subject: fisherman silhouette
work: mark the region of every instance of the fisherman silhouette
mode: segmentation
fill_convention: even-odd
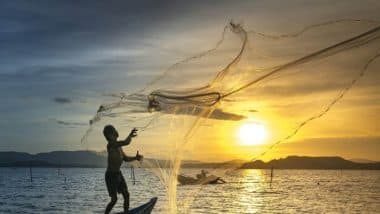
[[[208,172],[202,169],[201,171],[202,172],[196,175],[197,179],[204,179],[208,176],[207,175]]]
[[[135,160],[139,161],[144,157],[137,152],[135,157],[126,156],[121,148],[122,146],[126,146],[130,144],[133,138],[137,136],[137,128],[132,129],[130,133],[126,139],[121,141],[116,141],[119,136],[117,131],[112,125],[108,125],[104,127],[103,133],[107,141],[108,162],[107,169],[105,175],[105,180],[108,192],[111,199],[106,208],[105,213],[108,214],[113,208],[117,201],[117,193],[122,193],[124,200],[124,213],[128,213],[129,207],[129,194],[126,182],[120,170],[123,161],[129,162]]]

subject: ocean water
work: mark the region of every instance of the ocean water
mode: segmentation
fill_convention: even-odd
[[[228,183],[220,185],[186,186],[178,186],[178,213],[380,213],[380,171],[340,170],[275,170],[272,184],[270,184],[270,170],[238,170],[227,173],[223,177]],[[106,205],[109,200],[104,180],[104,169],[94,168],[65,168],[60,170],[52,168],[32,168],[33,182],[30,181],[29,168],[0,168],[0,213],[103,213]],[[128,186],[131,196],[131,207],[137,206],[155,196],[159,198],[153,213],[167,213],[166,205],[165,188],[152,173],[143,169],[135,169],[135,175],[137,182],[133,185],[129,169],[123,169],[124,176],[127,180]],[[194,176],[200,169],[184,169],[183,173]],[[120,196],[114,211],[122,211],[122,197]]]

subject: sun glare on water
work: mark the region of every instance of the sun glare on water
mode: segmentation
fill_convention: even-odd
[[[267,137],[267,131],[264,125],[253,123],[248,123],[240,126],[238,135],[240,140],[240,144],[243,145],[259,145],[264,144]]]

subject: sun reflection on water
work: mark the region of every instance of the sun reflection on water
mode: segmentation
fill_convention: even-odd
[[[263,170],[257,170],[253,169],[251,170],[247,170],[241,171],[241,181],[240,185],[242,194],[238,194],[238,198],[237,199],[239,204],[242,209],[246,211],[246,213],[259,213],[264,202],[263,197],[255,197],[255,195],[265,192],[268,187],[267,176]]]

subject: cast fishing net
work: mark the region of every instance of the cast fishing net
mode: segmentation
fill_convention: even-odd
[[[351,93],[346,102],[360,102],[361,97],[368,93],[374,93],[370,87],[378,84],[379,74],[372,71],[373,78],[368,79],[366,86],[350,92],[352,88],[364,74],[374,69],[380,55],[380,27],[378,22],[365,20],[337,20],[308,26],[294,33],[273,35],[246,29],[242,25],[231,22],[222,31],[221,39],[212,48],[174,64],[139,90],[129,94],[123,93],[109,95],[109,100],[98,108],[96,114],[90,121],[90,128],[82,140],[84,141],[94,127],[101,127],[110,123],[128,132],[130,128],[137,127],[140,131],[138,142],[130,145],[128,150],[140,150],[147,159],[144,163],[161,181],[167,192],[168,212],[174,213],[178,210],[188,211],[192,199],[201,188],[195,188],[186,195],[185,203],[177,203],[177,176],[180,172],[182,160],[194,160],[207,157],[215,160],[221,151],[229,151],[231,156],[255,159],[261,158],[269,152],[274,152],[277,145],[308,132],[300,132],[308,123],[312,122],[318,125],[318,120],[333,108],[347,93]],[[241,148],[236,143],[236,127],[247,121],[265,125],[270,132],[267,145]],[[233,161],[214,169],[225,174],[227,168],[239,168]]]

